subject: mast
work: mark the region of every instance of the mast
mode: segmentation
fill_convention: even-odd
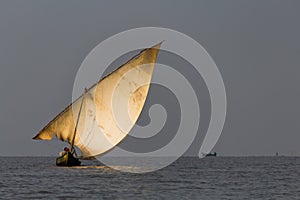
[[[76,125],[75,125],[73,137],[71,143],[71,152],[75,151],[74,152],[77,158],[77,154],[75,150],[74,145],[76,134],[78,125],[81,112],[83,104],[84,99],[87,92],[87,91],[86,87],[85,90],[83,94],[83,98],[82,98],[80,107],[77,118]]]

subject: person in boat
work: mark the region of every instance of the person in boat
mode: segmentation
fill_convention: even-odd
[[[60,158],[61,157],[68,153],[69,152],[69,148],[67,147],[65,147],[63,152],[62,150],[59,154]]]

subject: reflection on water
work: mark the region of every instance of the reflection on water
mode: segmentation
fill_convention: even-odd
[[[107,166],[80,166],[68,167],[66,168],[79,169],[94,169],[105,170],[110,171],[108,170],[114,171],[118,170],[120,171],[133,172],[131,173],[142,171],[140,172],[147,170],[151,170],[152,168],[141,167],[135,166],[137,167],[131,166],[120,166],[114,165],[116,166],[109,166],[111,167]]]

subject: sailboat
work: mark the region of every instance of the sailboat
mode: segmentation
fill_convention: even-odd
[[[161,43],[152,47],[145,49],[108,75],[101,79],[89,88],[84,91],[82,95],[68,106],[44,127],[37,135],[32,138],[35,140],[51,140],[55,137],[61,141],[69,143],[71,150],[66,152],[56,159],[56,166],[77,166],[81,164],[80,159],[91,159],[101,155],[107,152],[119,144],[128,134],[136,122],[142,110],[147,97],[154,68]],[[75,145],[80,150],[81,154],[79,157],[75,149]]]

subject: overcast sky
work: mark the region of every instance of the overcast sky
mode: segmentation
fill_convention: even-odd
[[[277,151],[282,154],[291,155],[300,155],[300,125],[299,121],[300,83],[299,73],[300,31],[299,21],[300,17],[300,1],[177,1],[171,0],[162,2],[157,0],[147,1],[107,1],[27,1],[1,0],[0,5],[0,105],[0,124],[1,130],[0,155],[55,155],[62,144],[58,142],[33,141],[31,138],[60,111],[71,102],[73,84],[77,71],[86,55],[100,42],[113,35],[131,28],[150,26],[170,28],[185,33],[200,43],[212,57],[219,68],[225,83],[228,101],[228,111],[223,133],[214,150],[223,155],[273,155]],[[196,155],[200,147],[199,142],[195,142],[187,154]]]

